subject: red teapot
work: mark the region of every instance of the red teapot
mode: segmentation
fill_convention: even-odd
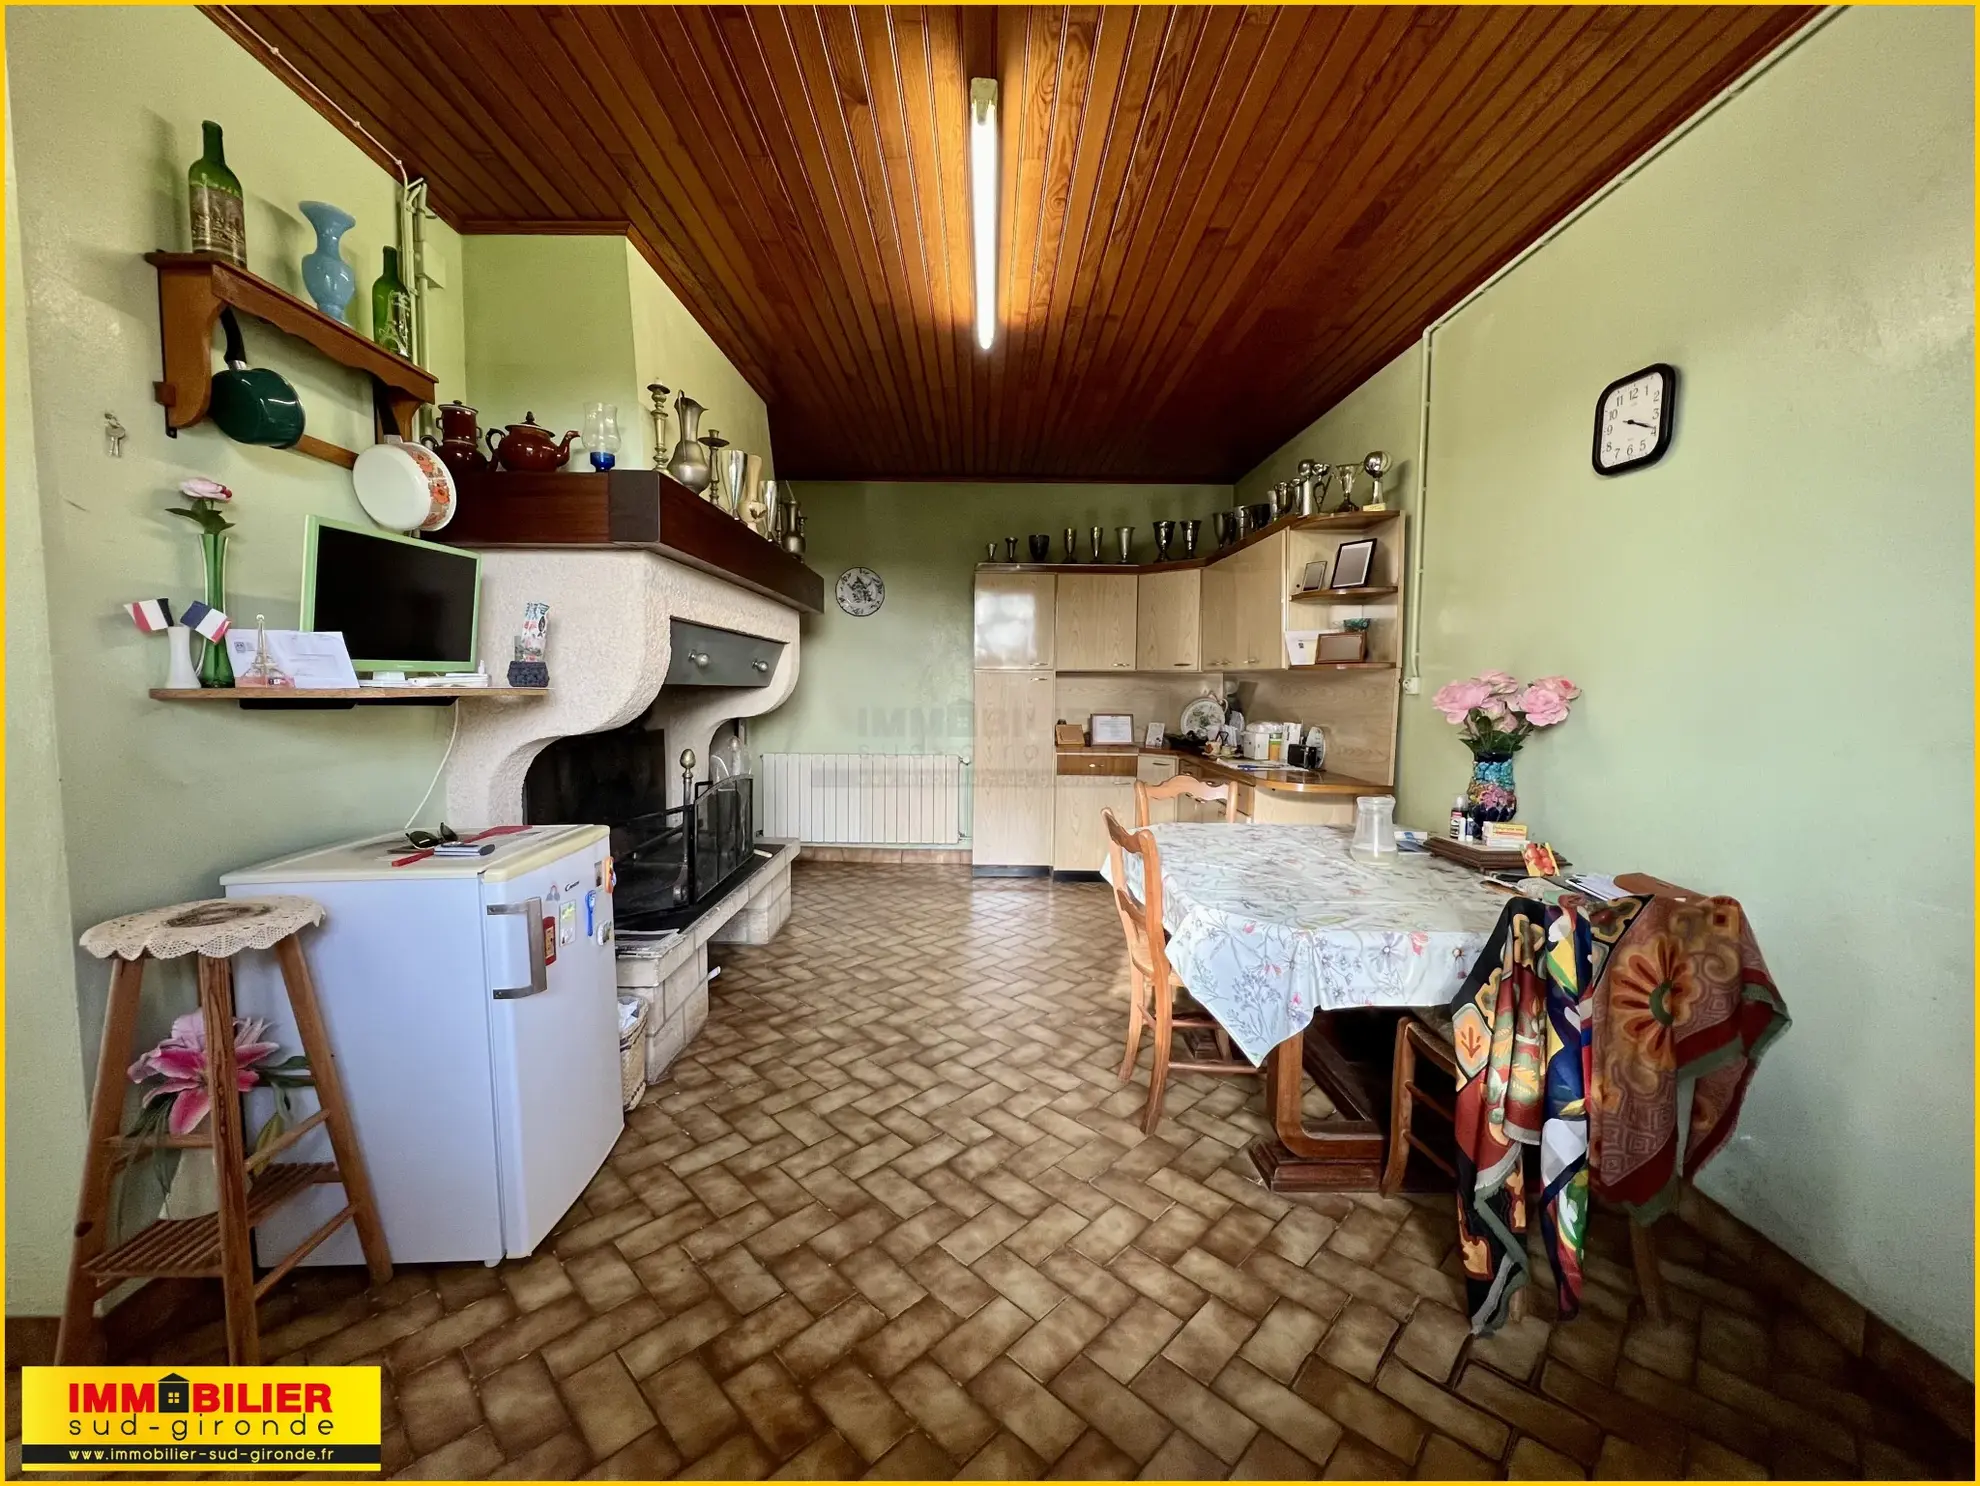
[[[525,422],[510,425],[505,429],[490,429],[485,436],[501,469],[522,472],[550,472],[558,469],[567,461],[573,444],[580,437],[576,431],[566,432],[560,445],[548,429],[535,423],[533,412],[526,412]]]
[[[422,441],[437,453],[441,459],[456,476],[484,471],[489,467],[488,457],[481,451],[476,409],[458,402],[447,402],[437,407],[442,432],[438,440],[428,437]]]

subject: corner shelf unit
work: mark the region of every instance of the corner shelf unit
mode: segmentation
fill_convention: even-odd
[[[415,413],[436,397],[436,377],[412,361],[380,347],[361,333],[268,281],[211,253],[147,253],[144,260],[157,268],[164,377],[154,385],[155,398],[165,409],[168,434],[199,423],[210,411],[214,328],[224,307],[251,316],[301,340],[339,364],[368,374],[382,384],[399,432],[408,433]],[[356,452],[305,434],[294,447],[296,451],[348,468],[355,464]]]
[[[359,705],[446,705],[462,699],[523,700],[547,696],[550,688],[405,686],[310,689],[254,687],[198,688],[151,688],[148,694],[153,700],[175,702],[237,702],[243,710],[346,710]]]

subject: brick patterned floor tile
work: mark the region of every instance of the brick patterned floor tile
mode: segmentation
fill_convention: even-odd
[[[810,1397],[823,1414],[869,1464],[881,1458],[912,1426],[910,1419],[885,1389],[849,1362],[843,1362],[811,1382]]]
[[[957,1471],[955,1479],[1000,1480],[1033,1480],[1042,1478],[1046,1466],[1039,1456],[1013,1434],[1001,1431]]]
[[[1436,1383],[1430,1382],[1394,1357],[1384,1365],[1376,1381],[1377,1389],[1430,1426],[1474,1451],[1495,1461],[1502,1458],[1511,1433],[1509,1427],[1497,1418],[1461,1400]]]
[[[937,1441],[956,1462],[967,1461],[997,1433],[997,1423],[956,1381],[935,1364],[925,1359],[916,1361],[889,1381],[889,1389],[903,1408],[928,1435]]]
[[[1395,1319],[1376,1307],[1358,1299],[1351,1301],[1328,1330],[1318,1351],[1333,1365],[1364,1382],[1373,1381],[1398,1327]]]
[[[407,1266],[375,1291],[356,1274],[303,1270],[282,1281],[260,1308],[270,1357],[383,1364],[387,1474],[520,1478],[899,1474],[1089,1478],[1304,1474],[1472,1477],[1517,1467],[1710,1475],[1956,1472],[1971,1454],[1865,1362],[1862,1308],[1837,1295],[1814,1323],[1765,1299],[1771,1259],[1730,1229],[1718,1250],[1674,1224],[1664,1254],[1673,1321],[1644,1323],[1620,1214],[1592,1214],[1581,1318],[1561,1325],[1538,1241],[1528,1320],[1472,1341],[1456,1272],[1456,1219],[1449,1198],[1268,1192],[1245,1151],[1268,1128],[1258,1082],[1177,1075],[1153,1137],[1139,1129],[1147,1066],[1119,1080],[1126,970],[1117,917],[1101,886],[971,878],[965,870],[805,865],[795,881],[792,919],[771,945],[718,947],[708,1024],[629,1118],[606,1163],[536,1257],[502,1265]],[[217,1323],[183,1340],[212,1350],[225,1340]]]
[[[1061,1456],[1044,1478],[1048,1480],[1130,1480],[1136,1478],[1138,1463],[1097,1430],[1089,1429]]]
[[[925,1434],[914,1431],[900,1439],[867,1473],[866,1479],[883,1480],[945,1480],[953,1475],[956,1465],[947,1452]]]
[[[1310,1481],[1318,1476],[1320,1467],[1269,1432],[1260,1431],[1230,1472],[1230,1480]]]
[[[1212,1383],[1212,1390],[1268,1431],[1317,1464],[1326,1462],[1343,1433],[1339,1423],[1281,1384],[1242,1360],[1233,1360]],[[1405,1460],[1414,1456],[1413,1446],[1402,1454]]]
[[[1257,1431],[1257,1423],[1163,1358],[1155,1358],[1131,1383],[1132,1392],[1179,1427],[1228,1466],[1235,1464]]]
[[[1498,1464],[1442,1435],[1432,1435],[1421,1452],[1414,1474],[1415,1479],[1433,1481],[1500,1479],[1502,1471]]]
[[[1075,1358],[1050,1383],[1052,1393],[1140,1466],[1152,1457],[1175,1426],[1087,1358]]]
[[[1400,1480],[1409,1478],[1410,1470],[1408,1463],[1397,1459],[1352,1435],[1347,1435],[1328,1459],[1322,1480]]]
[[[479,1386],[480,1405],[489,1426],[507,1457],[513,1458],[571,1428],[570,1420],[552,1377],[539,1355],[530,1355],[482,1379]]]
[[[1229,1476],[1233,1468],[1232,1463],[1223,1461],[1206,1449],[1182,1429],[1176,1429],[1141,1471],[1139,1479],[1161,1481],[1224,1479]]]
[[[1508,1479],[1519,1480],[1559,1481],[1586,1478],[1587,1473],[1575,1460],[1548,1447],[1534,1438],[1522,1437],[1516,1442],[1507,1464]]]
[[[656,1422],[638,1386],[616,1354],[608,1354],[564,1380],[562,1390],[565,1402],[594,1457],[603,1459],[655,1427]]]
[[[697,1460],[736,1430],[742,1418],[698,1357],[685,1358],[644,1379],[639,1386],[652,1412],[685,1460]]]

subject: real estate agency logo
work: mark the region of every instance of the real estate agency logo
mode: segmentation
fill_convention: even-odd
[[[211,1468],[278,1470],[378,1469],[380,1462],[380,1381],[377,1367],[168,1369],[103,1367],[23,1369],[23,1469],[190,1469]]]

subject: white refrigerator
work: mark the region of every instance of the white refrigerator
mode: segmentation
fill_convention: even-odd
[[[570,1207],[602,1164],[622,1129],[609,838],[603,826],[552,826],[487,834],[488,856],[463,858],[421,855],[399,837],[380,837],[307,851],[222,876],[228,896],[299,893],[323,904],[326,920],[302,940],[395,1263],[496,1261],[529,1254]],[[286,1053],[301,1048],[273,956],[252,950],[235,958],[237,1015],[266,1017]],[[259,1262],[275,1265],[343,1206],[342,1188],[319,1184],[287,1203],[255,1232]],[[307,1264],[361,1264],[355,1232],[347,1225],[302,1261]],[[320,1126],[276,1159],[331,1161],[327,1136]],[[272,1093],[258,1089],[249,1095],[249,1139],[274,1107]],[[299,1116],[315,1111],[312,1092],[301,1089],[294,1105]]]

